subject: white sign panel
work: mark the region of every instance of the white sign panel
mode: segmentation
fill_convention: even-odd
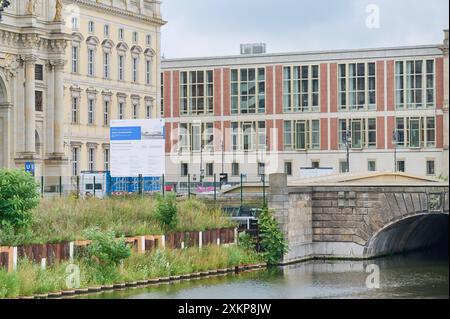
[[[111,163],[111,177],[137,177],[140,173],[143,176],[160,176],[165,173],[165,129],[164,120],[160,119],[141,119],[136,120],[112,120],[110,129]]]

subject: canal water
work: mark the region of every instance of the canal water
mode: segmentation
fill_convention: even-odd
[[[99,298],[176,299],[301,299],[324,298],[372,298],[376,299],[385,298],[449,298],[449,268],[448,255],[444,257],[431,252],[421,252],[366,261],[314,261],[265,270],[207,278],[199,280],[185,281],[142,288],[138,288],[86,296],[82,298]],[[379,288],[368,288],[366,282],[367,278],[370,274],[365,271],[377,268],[379,269]]]

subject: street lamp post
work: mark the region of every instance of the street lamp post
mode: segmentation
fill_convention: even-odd
[[[350,171],[350,164],[349,159],[350,161],[349,154],[349,153],[351,142],[352,141],[350,129],[348,128],[346,131],[345,139],[346,151],[346,163],[347,173],[351,172]]]
[[[203,152],[204,144],[202,140],[201,144],[200,155],[200,183],[204,182],[203,181],[204,176],[203,161]]]
[[[396,174],[397,170],[397,152],[398,136],[398,132],[399,131],[395,130],[393,132],[393,143],[392,141],[394,148],[394,171]]]

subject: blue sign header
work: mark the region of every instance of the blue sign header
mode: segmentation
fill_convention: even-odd
[[[139,126],[135,127],[111,127],[110,132],[110,140],[113,141],[124,141],[137,140],[141,140],[141,128],[142,127]]]

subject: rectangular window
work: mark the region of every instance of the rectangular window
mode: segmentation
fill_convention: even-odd
[[[319,89],[319,65],[312,65],[310,66],[292,66],[284,67],[283,76],[283,112],[315,112],[319,111],[320,92]]]
[[[436,143],[435,138],[436,128],[435,117],[411,117],[409,118],[396,118],[396,125],[397,147],[421,148],[422,147],[435,147]]]
[[[104,149],[104,169],[105,171],[109,171],[110,169],[110,149]]]
[[[138,119],[138,106],[137,104],[133,104],[133,119]]]
[[[73,147],[72,150],[71,158],[72,170],[72,175],[74,176],[78,176],[79,174],[79,148],[77,147]]]
[[[134,83],[138,82],[138,58],[135,58],[135,56],[132,60],[132,80]]]
[[[339,64],[338,69],[338,102],[340,110],[348,110],[352,111],[357,110],[376,110],[376,65],[372,62],[367,63],[359,63]]]
[[[92,172],[93,171],[95,171],[95,148],[93,147],[89,147],[88,150],[88,170]]]
[[[214,164],[212,163],[207,163],[206,166],[206,176],[213,176],[214,174]]]
[[[106,79],[110,78],[109,77],[109,70],[110,58],[109,60],[110,54],[108,52],[104,52],[103,57],[103,77]]]
[[[376,170],[376,161],[374,160],[368,160],[368,171],[371,172],[375,172]]]
[[[397,163],[397,171],[400,172],[404,172],[406,171],[406,167],[405,162],[404,160],[398,160]]]
[[[134,31],[132,34],[132,41],[135,43],[139,42],[138,41],[138,32]]]
[[[145,69],[146,75],[146,84],[149,85],[151,84],[151,60],[146,60],[146,65],[145,63],[146,67]]]
[[[72,72],[74,73],[78,73],[78,47],[76,46],[72,46]]]
[[[149,101],[146,105],[146,119],[151,119],[152,115],[152,103],[150,102]]]
[[[119,28],[118,31],[118,36],[119,40],[123,40],[124,38],[124,30],[123,28]]]
[[[109,30],[109,25],[104,25],[104,37],[109,37],[109,32],[110,28]]]
[[[248,114],[265,113],[265,68],[250,68],[246,69],[231,69],[231,114]]]
[[[146,45],[149,47],[151,47],[151,35],[149,34],[147,35],[146,36]]]
[[[119,120],[125,119],[124,118],[124,104],[123,102],[119,102],[118,107],[118,116]]]
[[[342,173],[347,173],[348,171],[347,165],[347,161],[345,160],[341,160],[339,163],[339,172]]]
[[[431,108],[435,107],[435,65],[434,60],[410,60],[408,61],[396,61],[395,75],[396,107],[398,109],[412,109]]]
[[[92,125],[93,123],[94,125],[94,103],[95,103],[94,99],[88,99],[88,124]]]
[[[350,148],[356,149],[369,148],[376,148],[377,143],[376,118],[370,118],[368,119],[340,119],[339,122],[338,134],[339,140],[339,147],[343,149],[346,148],[347,134],[347,130],[350,138]]]
[[[41,91],[35,91],[35,111],[42,112],[43,110],[43,92]]]
[[[284,165],[284,171],[287,176],[292,176],[292,162],[285,162]]]
[[[110,107],[109,105],[109,101],[104,101],[104,109],[103,124],[104,126],[108,126],[109,124],[109,111]]]
[[[433,160],[427,160],[426,165],[427,175],[433,175],[434,177],[435,173],[435,161]]]
[[[124,61],[124,57],[123,55],[119,55],[118,58],[118,79],[121,81],[125,80],[124,79],[124,68],[125,64]]]
[[[76,97],[72,97],[71,110],[71,123],[73,124],[77,124],[78,122],[78,98]]]
[[[94,33],[94,21],[89,21],[88,24],[88,32],[90,33]]]
[[[239,163],[234,162],[233,164],[232,162],[232,176],[239,176],[240,174]]]
[[[299,120],[297,121],[284,121],[284,130],[283,134],[284,138],[284,150],[299,150],[316,149],[320,149],[320,120]]]
[[[213,70],[208,70],[206,71],[199,71],[181,72],[180,77],[181,77],[180,84],[180,105],[182,115],[196,115],[209,114],[213,113],[214,104],[213,93],[214,82],[213,77]]]
[[[181,163],[180,170],[182,171],[180,172],[181,176],[185,177],[188,176],[189,173],[188,168],[188,164],[186,163]]]
[[[71,24],[72,24],[72,28],[73,30],[77,30],[78,28],[78,18],[76,17],[72,17]]]
[[[314,161],[311,161],[311,167],[315,169],[321,168],[320,167],[320,161],[316,160],[312,160]]]
[[[92,49],[88,49],[88,75],[90,76],[94,76],[94,65],[95,51]]]
[[[43,81],[43,65],[41,64],[35,64],[35,80],[38,81]]]
[[[265,163],[263,163],[259,162],[258,165],[258,175],[260,176],[265,175]]]

